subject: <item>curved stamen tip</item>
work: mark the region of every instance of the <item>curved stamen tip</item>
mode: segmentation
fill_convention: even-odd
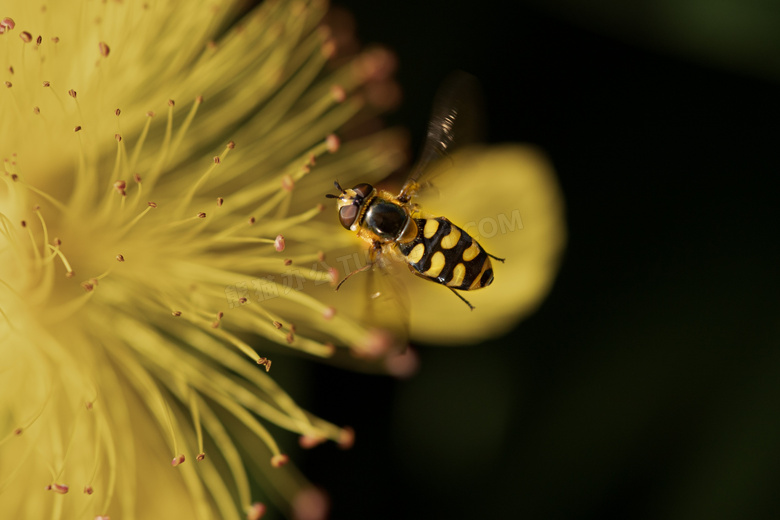
[[[266,514],[267,508],[264,503],[256,502],[251,505],[248,510],[247,515],[247,520],[259,520]]]
[[[172,467],[175,467],[185,462],[185,455],[184,457],[183,453],[172,459],[171,464]]]
[[[289,462],[289,456],[285,454],[276,454],[271,459],[271,465],[275,468],[279,468],[285,465]]]

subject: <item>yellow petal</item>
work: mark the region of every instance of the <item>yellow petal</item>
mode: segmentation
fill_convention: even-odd
[[[435,178],[435,189],[416,201],[427,215],[444,216],[475,238],[488,253],[505,259],[504,263],[492,260],[495,279],[490,286],[474,291],[459,292],[476,307],[473,312],[444,286],[414,278],[406,282],[411,298],[411,337],[419,341],[444,344],[460,344],[471,343],[500,335],[513,328],[518,321],[536,309],[549,290],[557,272],[566,237],[563,198],[551,165],[540,151],[530,146],[508,144],[492,147],[466,149],[438,165],[446,170]]]

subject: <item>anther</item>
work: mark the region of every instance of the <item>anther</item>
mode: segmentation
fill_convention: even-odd
[[[28,43],[32,41],[32,36],[29,32],[25,31],[24,31],[20,33],[20,38],[26,43]]]
[[[231,150],[235,148],[235,142],[233,141],[229,141],[228,145],[227,143],[227,148]]]
[[[77,126],[74,128],[74,132],[79,132],[82,128],[81,126]]]
[[[280,252],[284,251],[285,247],[285,240],[283,236],[284,235],[278,234],[280,235],[277,235],[274,241],[274,245],[276,252]]]
[[[125,194],[126,186],[126,182],[123,180],[118,180],[113,185],[116,190],[124,196]]]
[[[326,441],[326,439],[324,436],[312,434],[306,434],[299,437],[299,444],[301,448],[306,449],[310,449]]]
[[[140,174],[136,173],[134,173],[133,176],[134,181],[137,183],[141,183],[142,178],[141,178]]]
[[[353,428],[349,426],[345,426],[340,432],[338,442],[339,447],[342,449],[350,449],[354,445],[355,437],[355,432]]]
[[[177,317],[181,316],[182,312],[177,310],[176,311],[172,311],[172,316]]]
[[[215,156],[213,159],[213,162],[216,164],[220,164],[221,162],[221,158],[219,156]]]
[[[104,57],[108,56],[110,52],[110,48],[109,47],[106,43],[101,41],[98,45],[100,54]]]
[[[118,133],[114,135],[115,139],[117,142],[121,142],[122,138],[122,136]]]
[[[289,462],[289,456],[282,454],[276,454],[271,459],[271,465],[276,468],[282,467]]]
[[[90,292],[94,290],[94,286],[92,283],[86,282],[84,282],[80,285],[88,292]]]
[[[42,84],[43,87],[50,87],[50,82],[48,81],[43,81]]]
[[[217,200],[217,206],[220,207],[223,205],[224,199],[222,197],[218,197]]]
[[[340,140],[335,134],[331,134],[326,137],[327,148],[330,153],[334,153],[339,150],[340,144]]]
[[[265,514],[267,510],[266,506],[263,503],[257,502],[251,505],[247,513],[247,520],[260,520]]]
[[[202,218],[201,219],[206,217],[206,213],[204,212],[199,212],[197,215],[198,218]]]
[[[283,325],[281,322],[277,321],[272,321],[273,324],[276,329],[280,329],[284,326]]]
[[[151,202],[151,201],[147,203],[149,207],[156,208],[157,208],[157,204],[155,202]]]
[[[6,30],[10,30],[14,29],[15,25],[15,23],[13,19],[9,17],[4,17],[0,22],[0,26],[4,27]]]
[[[39,47],[41,45],[42,41],[42,36],[39,35],[36,39],[36,43]]]
[[[294,189],[295,182],[293,178],[290,174],[286,174],[282,176],[281,183],[282,187],[285,191],[290,192]]]
[[[88,410],[92,410],[93,408],[93,402],[91,401],[85,401],[85,408]]]
[[[248,223],[251,225],[255,224],[256,220],[254,216],[252,216],[248,219]]]
[[[246,297],[240,297],[238,301],[239,301],[239,303],[243,305],[244,304],[248,301]]]
[[[336,314],[336,309],[332,306],[328,306],[323,313],[323,318],[326,320],[331,320]]]
[[[21,435],[23,433],[23,429],[21,428],[16,428],[13,433],[17,436]]]
[[[293,261],[292,259],[285,259],[283,262],[285,266],[289,266],[292,265]]]
[[[146,112],[147,117],[153,117],[155,116],[155,112],[153,111],[147,111],[147,114]]]
[[[172,467],[175,467],[185,462],[185,457],[182,453],[176,457],[172,459],[171,464]]]
[[[4,81],[5,85],[7,88],[11,88],[12,87],[12,83],[9,81]]]
[[[36,106],[33,107],[33,112],[35,115],[39,115],[40,113],[40,108]]]
[[[72,89],[71,88],[68,92],[68,93],[72,98],[76,99],[77,95],[76,91]]]
[[[339,85],[333,85],[330,90],[332,98],[338,103],[341,103],[345,101],[346,97],[346,93],[343,87]]]
[[[70,488],[66,485],[54,483],[54,484],[50,485],[46,487],[46,490],[51,490],[59,494],[67,494]]]
[[[292,344],[294,341],[294,334],[291,330],[290,332],[288,332],[285,338],[285,339],[288,344]]]
[[[88,485],[86,487],[85,485],[83,492],[88,495],[92,495],[94,491],[92,487]]]
[[[118,116],[121,114],[121,111],[118,107],[115,111],[115,115]]]
[[[264,366],[266,372],[269,372],[271,367],[272,362],[269,358],[262,357],[257,360],[257,364],[261,366]]]
[[[169,99],[167,103],[168,103],[169,106],[173,107],[175,105],[175,101],[171,99]]]

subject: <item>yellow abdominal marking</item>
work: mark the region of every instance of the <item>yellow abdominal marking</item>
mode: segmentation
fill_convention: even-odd
[[[434,278],[438,277],[443,268],[445,264],[445,255],[440,251],[436,251],[431,258],[431,265],[429,269],[422,274],[429,277]]]
[[[425,251],[424,243],[419,243],[411,250],[407,257],[411,263],[415,263],[419,262],[423,255]]]
[[[432,219],[428,219],[425,224],[424,231],[424,238],[430,239],[435,234],[439,227],[439,221]]]
[[[446,284],[449,286],[456,287],[462,284],[465,274],[465,267],[463,263],[458,263],[453,270],[452,279]]]
[[[453,226],[449,234],[442,238],[440,244],[443,249],[450,249],[454,247],[458,242],[460,238],[461,234],[460,230]]]
[[[472,242],[473,244],[464,251],[462,256],[464,261],[469,261],[475,258],[479,255],[480,249],[476,242]]]

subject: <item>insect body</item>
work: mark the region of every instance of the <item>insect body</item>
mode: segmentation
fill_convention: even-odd
[[[336,182],[340,195],[327,194],[327,198],[338,198],[337,207],[340,221],[343,226],[371,244],[369,264],[348,274],[339,284],[337,290],[350,276],[373,266],[382,255],[393,256],[406,262],[415,275],[446,286],[472,309],[472,305],[455,290],[476,290],[490,285],[494,279],[491,258],[503,262],[504,260],[489,254],[467,233],[444,217],[425,217],[410,200],[421,186],[420,180],[428,164],[435,158],[444,154],[454,141],[454,124],[461,102],[457,96],[463,89],[467,77],[459,76],[440,93],[428,129],[428,135],[421,159],[397,196],[366,183],[359,184],[351,189],[344,189]]]

